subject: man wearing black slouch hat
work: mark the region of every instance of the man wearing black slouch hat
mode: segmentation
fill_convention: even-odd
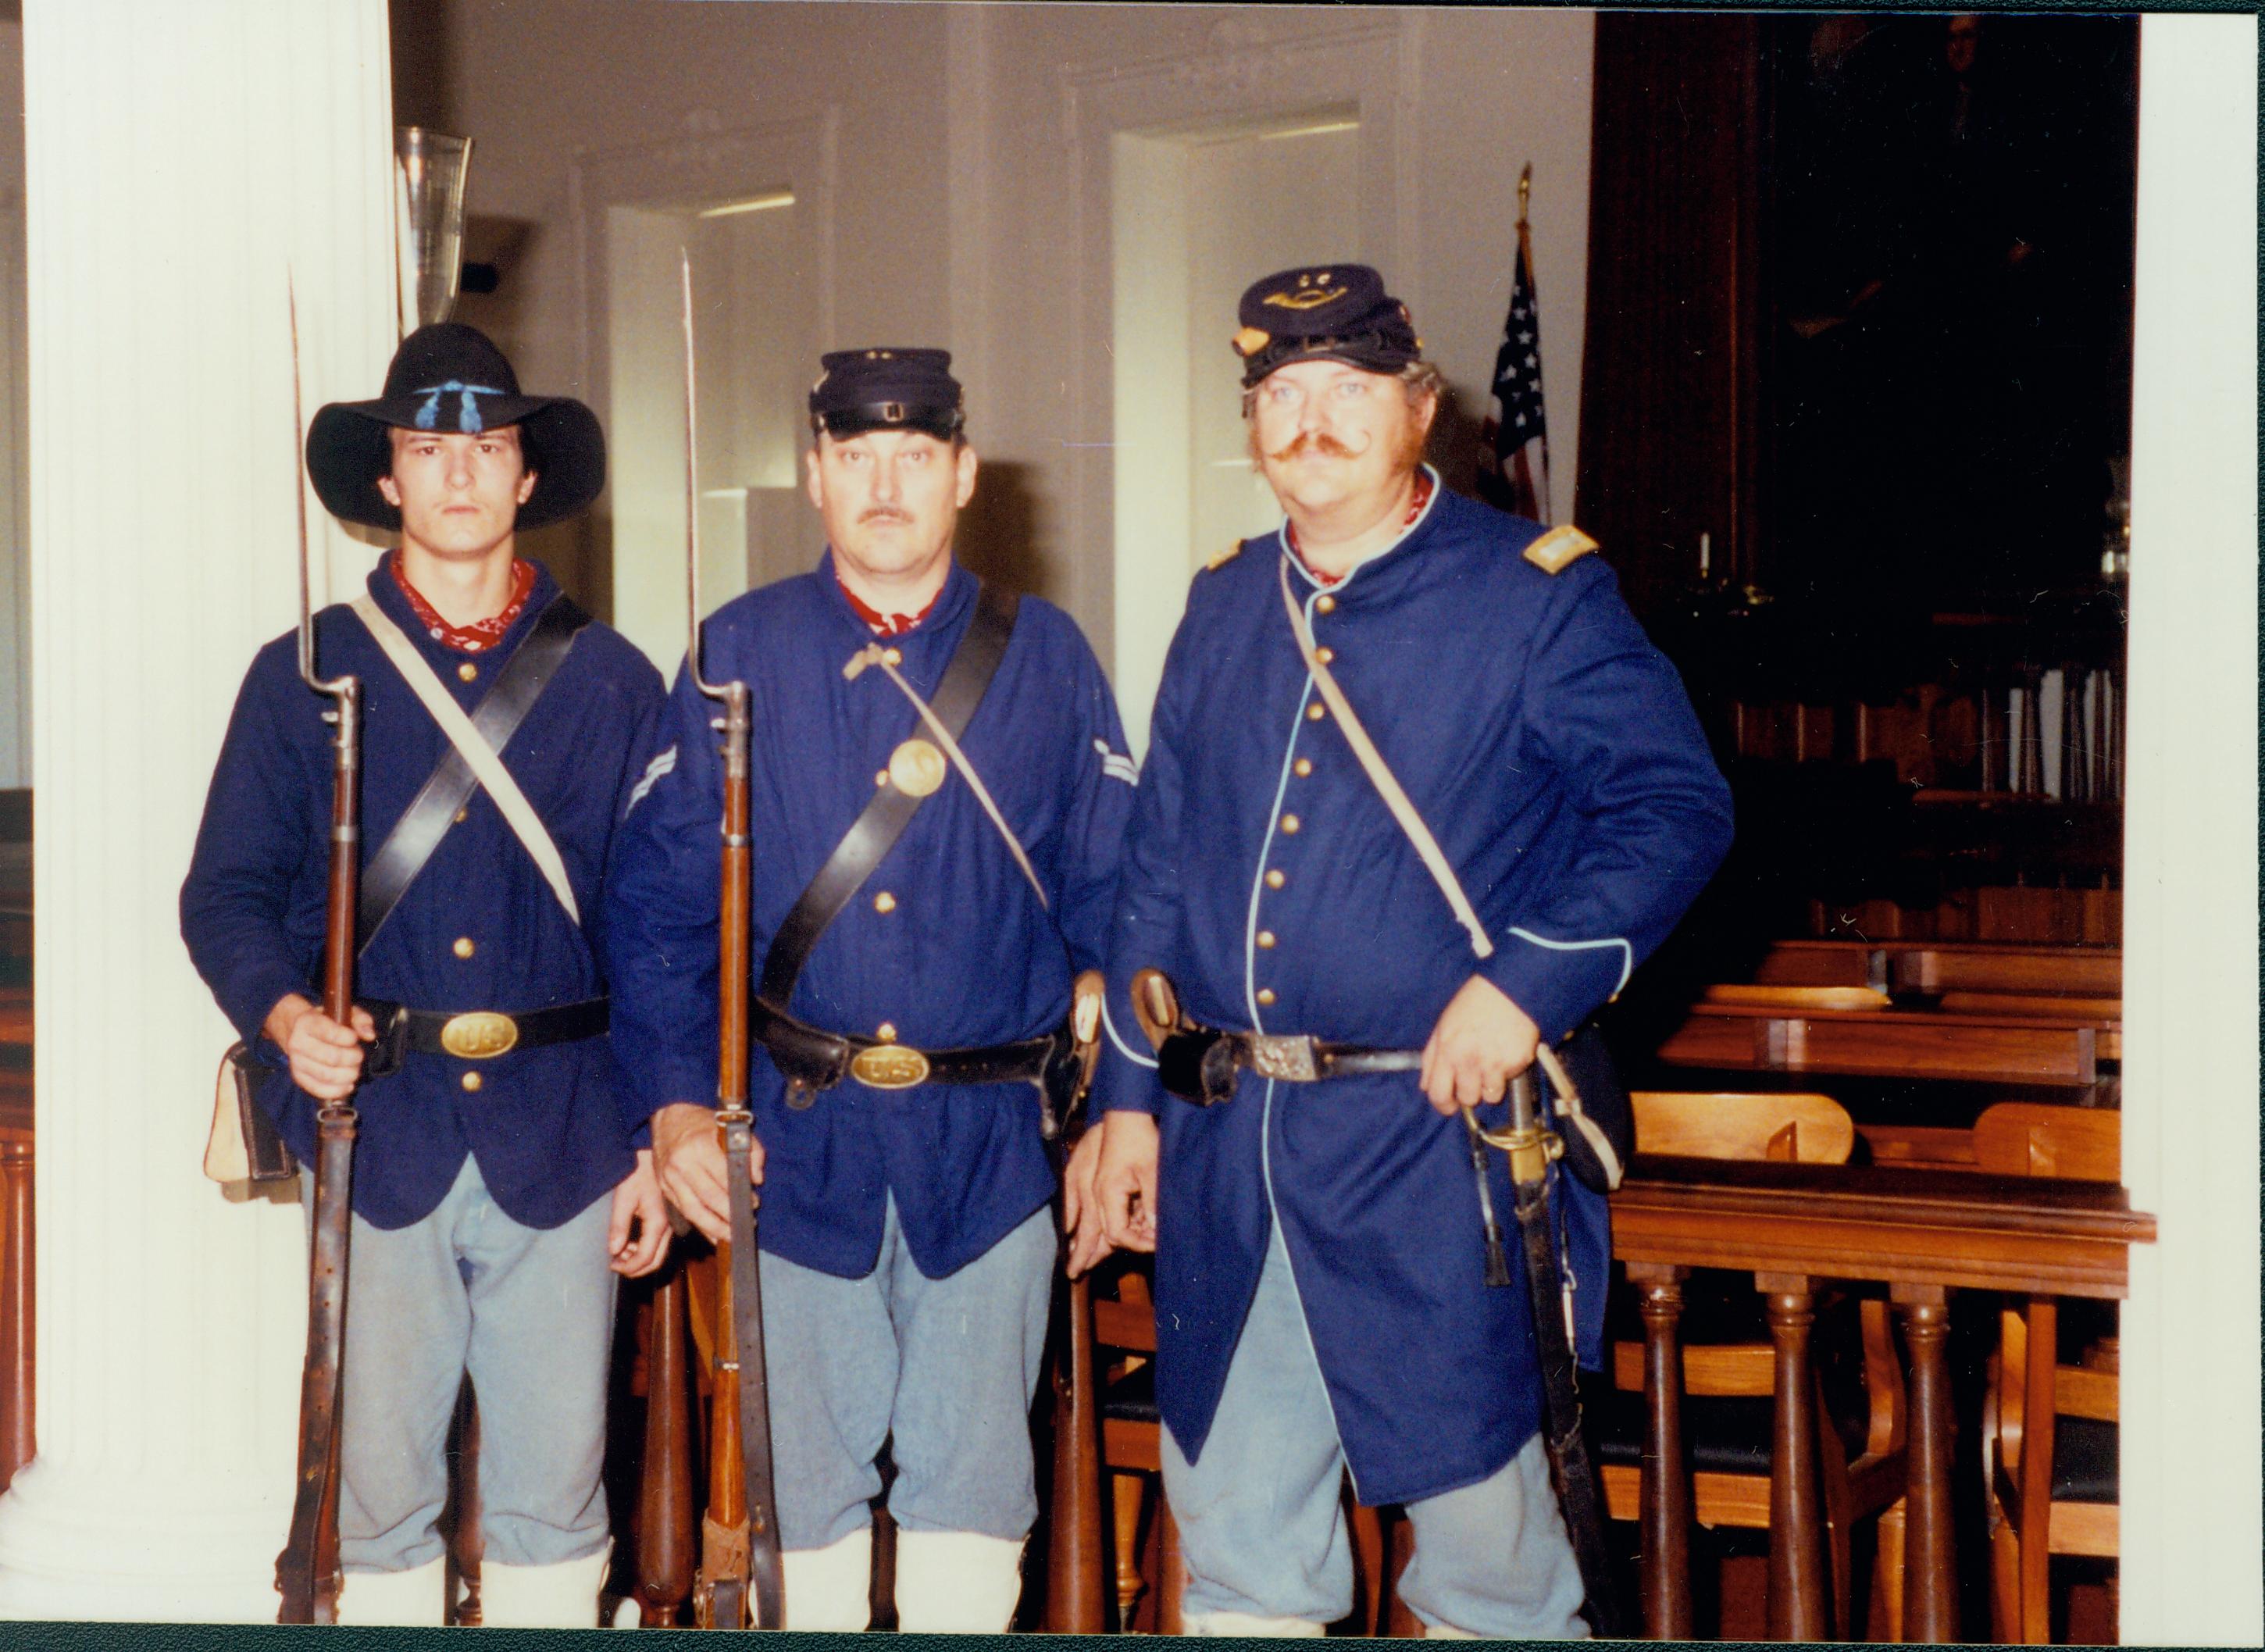
[[[636,1152],[610,1095],[605,979],[591,935],[610,833],[630,783],[636,733],[662,697],[658,674],[628,642],[580,612],[543,567],[514,556],[515,532],[584,510],[604,484],[604,436],[579,401],[521,394],[508,360],[475,328],[440,323],[403,341],[377,399],[323,407],[309,426],[306,464],[322,502],[341,520],[399,533],[361,596],[316,616],[317,659],[363,684],[362,856],[351,1025],[319,1008],[331,755],[321,698],[301,680],[290,635],[261,650],[244,680],[219,758],[179,909],[188,950],[259,1069],[259,1103],[302,1163],[312,1164],[317,1107],[356,1098],[340,1455],[339,1621],[439,1626],[443,1619],[444,1441],[465,1373],[479,1402],[483,1613],[491,1627],[592,1627],[610,1544],[601,1468],[614,1272],[640,1274],[657,1265],[667,1233],[647,1155]],[[491,748],[500,768],[477,779],[442,715]]]

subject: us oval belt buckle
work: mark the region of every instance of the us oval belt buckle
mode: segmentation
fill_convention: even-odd
[[[452,1016],[441,1029],[440,1040],[446,1052],[462,1059],[486,1059],[506,1053],[515,1045],[520,1032],[512,1016],[498,1012],[469,1012]]]
[[[925,1081],[931,1067],[928,1059],[919,1050],[893,1043],[870,1046],[860,1050],[850,1063],[850,1073],[863,1083],[879,1089],[899,1089],[910,1088]]]

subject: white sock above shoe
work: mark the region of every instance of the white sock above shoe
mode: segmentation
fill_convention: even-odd
[[[856,1632],[870,1626],[872,1579],[872,1529],[870,1524],[818,1550],[786,1550],[782,1556],[786,1629]]]
[[[1022,1590],[1021,1561],[1026,1539],[1008,1539],[974,1532],[899,1530],[897,1539],[896,1595],[899,1631],[997,1634],[1009,1629]]]

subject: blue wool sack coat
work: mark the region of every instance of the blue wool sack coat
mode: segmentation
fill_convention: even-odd
[[[501,755],[557,846],[586,927],[579,930],[484,790],[477,789],[356,964],[355,993],[425,1010],[527,1012],[605,993],[599,891],[615,819],[637,774],[636,740],[664,695],[659,673],[619,634],[597,622],[584,628]],[[268,1070],[259,1102],[302,1161],[313,1157],[317,1103],[290,1081],[283,1053],[259,1030],[277,1001],[295,991],[319,1003],[332,788],[330,704],[297,676],[295,632],[264,646],[247,673],[225,736],[180,901],[181,930],[193,960],[232,1024]],[[380,1229],[403,1228],[432,1212],[471,1153],[496,1202],[514,1221],[540,1229],[558,1226],[622,1180],[635,1162],[611,1090],[606,1038],[597,1037],[470,1061],[408,1051],[399,1071],[361,1086],[352,1208]],[[364,868],[447,750],[447,738],[357,616],[341,604],[317,615],[317,664],[324,675],[355,674],[364,684],[361,846]],[[468,713],[473,711],[560,587],[542,568],[523,612],[494,648],[472,655],[447,648],[422,627],[383,563],[368,586]]]
[[[1411,1073],[1276,1083],[1244,1072],[1233,1100],[1206,1110],[1163,1095],[1128,1013],[1129,978],[1152,965],[1170,976],[1190,1018],[1209,1025],[1419,1050],[1453,995],[1475,973],[1501,989],[1554,1041],[1617,992],[1698,893],[1729,845],[1730,804],[1677,675],[1629,615],[1601,557],[1584,556],[1553,576],[1520,555],[1541,529],[1440,489],[1402,539],[1326,591],[1289,557],[1291,587],[1350,702],[1454,868],[1496,950],[1482,962],[1317,695],[1290,628],[1278,583],[1286,550],[1278,530],[1196,579],[1165,666],[1126,853],[1112,937],[1102,1105],[1154,1112],[1162,1130],[1156,1280],[1158,1404],[1187,1457],[1199,1455],[1278,1220],[1358,1497],[1369,1503],[1412,1501],[1485,1479],[1537,1430],[1541,1402],[1526,1289],[1486,1287],[1480,1207],[1463,1124],[1432,1111]],[[1554,1190],[1586,1364],[1598,1362],[1609,1248],[1603,1199],[1556,1174]],[[1514,1269],[1521,1265],[1504,1155],[1489,1152],[1494,1198]]]
[[[903,1044],[929,1049],[996,1044],[1050,1032],[1067,1015],[1074,974],[1102,964],[1123,830],[1132,804],[1132,769],[1111,694],[1085,640],[1065,614],[1028,596],[997,671],[958,743],[994,797],[1047,893],[1043,907],[989,817],[956,768],[921,804],[898,841],[812,950],[786,1009],[813,1027],[871,1037],[887,1022]],[[799,1111],[783,1105],[783,1081],[759,1043],[750,1059],[750,1103],[765,1155],[761,1234],[765,1250],[836,1277],[861,1277],[876,1265],[887,1197],[893,1196],[908,1248],[923,1275],[940,1278],[973,1260],[1049,1200],[1055,1183],[1038,1134],[1038,1094],[1030,1082],[878,1090],[848,1077]],[[874,641],[823,558],[816,570],[734,599],[706,622],[703,673],[711,683],[744,679],[751,688],[751,958],[757,980],[773,934],[868,802],[897,745],[922,731],[912,703],[878,668],[845,680],[843,665]],[[615,981],[614,1034],[625,1109],[635,1124],[671,1102],[715,1105],[717,1082],[718,877],[721,776],[716,707],[680,673],[617,842],[607,893]],[[972,615],[978,581],[955,564],[929,614],[889,643],[913,688],[930,699]]]

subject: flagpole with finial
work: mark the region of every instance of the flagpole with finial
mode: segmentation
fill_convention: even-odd
[[[1530,161],[1525,164],[1518,185],[1519,215],[1516,226],[1522,238],[1528,233],[1528,213],[1532,191],[1533,168]]]

